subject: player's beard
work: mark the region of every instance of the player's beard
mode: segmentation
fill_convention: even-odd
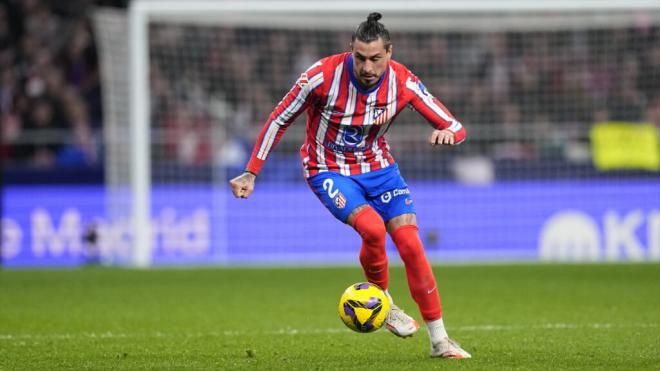
[[[360,76],[360,82],[363,86],[365,88],[370,88],[374,86],[378,81],[380,77],[374,74],[369,75],[366,76],[362,74]],[[367,76],[370,78],[367,80]]]

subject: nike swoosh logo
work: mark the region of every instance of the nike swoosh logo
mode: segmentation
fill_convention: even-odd
[[[428,290],[427,289],[427,294],[431,294],[432,292],[436,290],[436,286],[435,285],[432,289]]]
[[[382,268],[378,270],[369,270],[369,273],[379,273],[383,271],[385,269],[383,268]]]

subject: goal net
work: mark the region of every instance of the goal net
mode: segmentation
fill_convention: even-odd
[[[544,5],[524,1],[406,2],[375,3],[271,1],[134,1],[128,14],[99,10],[94,19],[102,63],[105,102],[106,162],[110,222],[103,230],[106,262],[137,264],[315,264],[356,262],[360,244],[359,236],[328,213],[304,181],[298,152],[305,136],[304,114],[289,128],[257,179],[255,192],[249,200],[233,200],[227,182],[243,170],[257,135],[271,111],[305,69],[320,58],[348,50],[352,32],[370,11],[380,11],[393,39],[394,59],[409,67],[468,129],[468,141],[460,146],[436,149],[424,144],[431,129],[415,111],[401,114],[386,135],[415,201],[421,237],[432,261],[660,259],[660,188],[658,136],[660,121],[660,5],[651,1],[614,1],[596,6],[588,1],[557,1]],[[396,248],[388,241],[389,256],[396,260]]]

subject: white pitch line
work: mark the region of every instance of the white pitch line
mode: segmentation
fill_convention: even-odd
[[[289,328],[267,331],[228,330],[216,332],[168,333],[159,332],[147,333],[115,333],[110,331],[97,333],[93,332],[73,333],[27,334],[0,334],[0,341],[47,340],[97,339],[144,338],[191,338],[214,337],[228,337],[250,335],[300,335],[344,333],[348,330],[339,326],[335,328],[313,329],[301,329]],[[526,325],[495,325],[491,324],[481,325],[449,327],[450,331],[473,331],[477,332],[500,331],[515,331],[529,329],[552,330],[575,329],[591,329],[600,330],[630,328],[659,328],[660,324],[654,323],[621,324],[599,323],[583,324],[563,323],[547,323],[549,324]]]

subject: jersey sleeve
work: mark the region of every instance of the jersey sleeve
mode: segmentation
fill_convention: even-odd
[[[321,62],[317,62],[305,72],[301,74],[297,81],[272,112],[260,132],[245,170],[255,174],[259,173],[269,153],[274,149],[286,130],[296,119],[299,115],[307,109],[314,100],[318,89],[323,83],[323,73],[321,68]]]
[[[435,128],[439,130],[447,129],[453,132],[455,137],[455,144],[459,144],[465,140],[467,133],[464,127],[447,109],[439,100],[429,93],[421,81],[413,74],[409,72],[406,80],[405,87],[408,91],[410,98],[409,105],[418,112]]]

